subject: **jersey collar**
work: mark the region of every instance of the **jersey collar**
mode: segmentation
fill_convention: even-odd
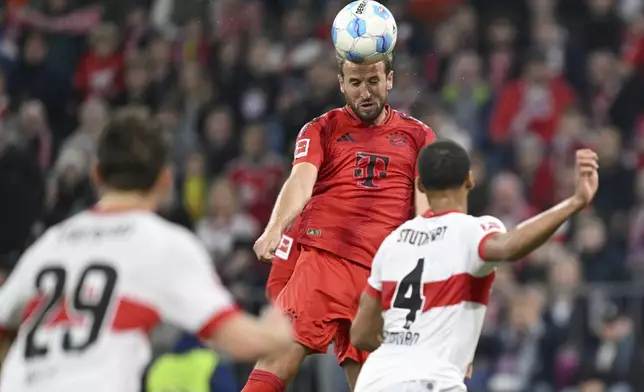
[[[347,103],[343,108],[343,110],[347,116],[347,117],[352,125],[364,125],[363,121],[359,118]],[[393,116],[393,109],[387,104],[385,104],[384,109],[387,113],[385,118],[383,122],[379,126],[385,125],[389,123]]]
[[[130,206],[103,206],[96,204],[88,209],[93,213],[106,215],[113,214],[130,213],[141,212],[145,212],[149,213],[152,212],[143,208],[139,208]]]
[[[427,211],[422,214],[422,217],[427,218],[433,218],[446,215],[452,213],[464,214],[463,213],[463,212],[459,210],[455,209],[442,211],[437,213],[432,212],[430,208]]]

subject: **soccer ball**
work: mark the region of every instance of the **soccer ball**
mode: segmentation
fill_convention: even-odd
[[[397,27],[394,18],[388,9],[376,1],[370,0],[352,1],[340,11],[335,18],[332,29],[332,38],[336,51],[340,57],[352,62],[362,64],[371,64],[386,59],[393,51],[397,38]]]

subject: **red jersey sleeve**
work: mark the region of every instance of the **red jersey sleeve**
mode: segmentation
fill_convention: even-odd
[[[317,118],[308,123],[303,127],[298,135],[295,146],[294,153],[293,166],[302,162],[307,162],[312,164],[319,169],[324,159],[323,136],[323,118]]]
[[[420,146],[418,150],[418,155],[422,149],[426,146],[436,141],[436,136],[434,132],[430,127],[419,121],[424,131],[424,136],[423,140],[421,140]],[[415,168],[415,169],[414,178],[415,178],[419,176],[418,166],[416,163]]]

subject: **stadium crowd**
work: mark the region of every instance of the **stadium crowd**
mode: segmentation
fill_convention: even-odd
[[[528,391],[630,392],[644,390],[642,330],[644,306],[644,30],[643,0],[397,0],[384,2],[395,15],[399,30],[390,105],[431,125],[439,137],[455,139],[473,153],[477,186],[471,194],[470,213],[496,215],[509,227],[558,201],[570,192],[573,150],[588,145],[600,154],[600,188],[592,208],[570,221],[552,241],[525,260],[499,270],[469,386],[471,391],[515,392]],[[175,196],[160,213],[172,221],[194,229],[212,255],[214,263],[241,306],[257,312],[265,302],[264,285],[270,267],[257,262],[251,247],[269,218],[273,203],[288,171],[296,134],[308,120],[344,103],[338,90],[336,62],[330,42],[330,24],[345,0],[109,0],[7,0],[3,3],[0,53],[0,264],[6,276],[25,247],[48,227],[93,204],[95,197],[88,175],[98,135],[112,112],[131,109],[159,119],[172,134],[176,182]],[[310,382],[294,387],[297,391],[319,390]]]

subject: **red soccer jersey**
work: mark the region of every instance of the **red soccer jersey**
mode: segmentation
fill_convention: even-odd
[[[370,267],[372,259],[382,241],[393,230],[408,219],[413,208],[414,182],[417,172],[417,156],[422,148],[435,140],[435,135],[429,127],[417,120],[387,107],[387,117],[381,124],[372,126],[364,123],[346,106],[329,112],[305,125],[298,136],[295,149],[293,165],[303,162],[311,163],[318,168],[318,177],[311,199],[302,213],[302,221],[297,239],[299,243],[326,250],[351,261]]]

